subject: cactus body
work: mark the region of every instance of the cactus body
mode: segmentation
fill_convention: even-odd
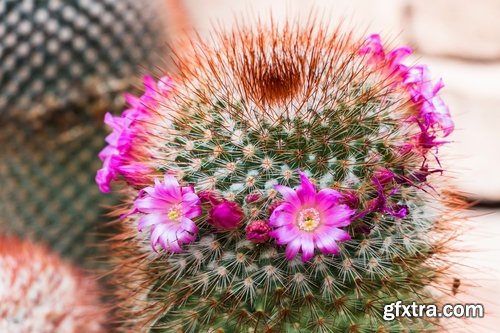
[[[56,255],[37,245],[10,237],[2,237],[0,244],[0,305],[0,331],[8,333],[29,333],[33,332],[44,333],[95,333],[104,332],[104,325],[105,313],[99,301],[95,283],[76,269],[64,262]]]
[[[161,1],[97,1],[75,0],[57,1],[9,0],[0,2],[0,73],[0,161],[0,230],[43,241],[65,256],[81,261],[96,252],[91,246],[97,242],[96,227],[105,212],[99,205],[116,203],[115,199],[103,197],[93,185],[93,174],[99,162],[92,157],[97,154],[106,131],[100,120],[104,111],[116,112],[123,107],[122,92],[134,85],[137,74],[157,60],[162,46],[163,23],[159,21],[163,12]]]
[[[126,128],[116,126],[108,142],[121,158],[119,166],[110,163],[114,155],[107,154],[103,169],[129,184],[127,205],[116,211],[122,231],[115,239],[118,288],[135,292],[123,292],[123,318],[136,318],[127,325],[145,325],[152,332],[377,332],[432,331],[438,324],[431,319],[399,319],[388,322],[382,320],[382,306],[396,300],[423,303],[436,301],[426,287],[442,276],[443,264],[436,259],[444,246],[445,198],[429,184],[428,177],[436,171],[436,150],[454,127],[447,109],[438,95],[441,84],[432,85],[426,66],[406,66],[401,62],[411,51],[405,47],[386,52],[376,34],[363,41],[337,30],[327,34],[325,27],[284,27],[241,28],[230,34],[220,34],[215,47],[199,41],[189,53],[177,55],[178,74],[173,76],[173,83],[166,92],[164,77],[156,85],[148,84],[146,94],[114,124],[128,120]]]

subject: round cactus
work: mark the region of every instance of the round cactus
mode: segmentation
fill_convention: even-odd
[[[16,238],[2,236],[0,242],[0,332],[33,333],[78,333],[82,332],[95,333],[104,332],[104,326],[105,312],[100,304],[95,283],[73,267],[65,263],[57,256],[49,252],[43,247],[27,242],[23,242]]]
[[[107,116],[106,122],[114,128],[100,157],[105,162],[96,179],[104,192],[115,179],[126,181],[126,200],[115,212],[122,232],[113,238],[118,290],[124,327],[154,332],[388,332],[431,330],[440,324],[428,318],[382,320],[382,305],[397,300],[424,303],[439,301],[427,287],[437,282],[445,273],[446,262],[440,260],[447,243],[447,227],[454,215],[445,195],[429,183],[443,172],[436,152],[454,128],[448,109],[438,94],[443,82],[432,83],[427,66],[402,64],[411,51],[406,46],[386,51],[377,34],[361,40],[339,29],[329,33],[322,25],[299,25],[240,27],[232,33],[219,33],[213,45],[197,40],[191,49],[174,57],[179,71],[172,76],[146,80],[146,93],[140,98],[129,98],[131,107],[120,117]]]

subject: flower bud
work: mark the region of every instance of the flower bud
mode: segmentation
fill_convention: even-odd
[[[246,238],[256,244],[262,243],[266,242],[269,238],[269,233],[271,230],[271,228],[267,222],[268,221],[260,220],[255,220],[257,221],[252,221],[246,228]]]
[[[276,208],[284,202],[284,200],[278,199],[280,200],[276,200],[271,203],[268,209],[268,212],[270,216]]]
[[[229,201],[221,201],[221,202],[213,206],[209,212],[209,222],[218,229],[224,230],[229,229],[233,229],[239,227],[244,216],[244,213],[240,206],[237,203]]]
[[[255,192],[250,194],[245,197],[245,201],[248,205],[249,204],[259,201],[262,197],[263,196],[259,193]]]
[[[216,205],[222,202],[223,202],[223,200],[216,192],[208,190],[204,190],[206,191],[201,191],[197,193],[202,203],[207,203],[207,202],[213,205]]]

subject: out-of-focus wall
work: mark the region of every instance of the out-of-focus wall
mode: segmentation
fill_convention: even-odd
[[[348,27],[354,27],[357,33],[365,35],[376,31],[393,44],[408,44],[417,50],[411,61],[428,64],[436,78],[443,77],[446,85],[442,93],[450,108],[456,124],[456,132],[449,138],[456,143],[442,150],[449,158],[448,169],[453,169],[455,176],[454,185],[474,199],[500,202],[500,177],[496,169],[500,162],[500,104],[500,0],[455,0],[420,0],[416,1],[400,0],[318,0],[314,1],[294,0],[183,0],[195,28],[201,35],[208,37],[213,23],[230,27],[237,19],[266,18],[271,11],[278,20],[299,15],[305,21],[312,7],[319,17],[323,16],[334,24],[343,21]]]

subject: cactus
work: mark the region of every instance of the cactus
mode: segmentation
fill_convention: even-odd
[[[93,184],[93,174],[100,162],[92,157],[99,152],[106,130],[100,120],[105,110],[117,112],[125,105],[120,93],[133,86],[142,69],[152,70],[152,64],[157,62],[163,45],[164,22],[160,13],[164,13],[162,0],[144,1],[125,0],[117,2],[112,0],[92,1],[85,0],[43,1],[22,0],[18,1],[1,1],[0,6],[0,73],[0,161],[0,230],[44,242],[63,255],[81,263],[97,253],[91,245],[98,243],[96,228],[106,210],[96,206],[117,204],[116,198],[104,197]],[[95,264],[85,262],[87,267]]]
[[[402,62],[412,52],[407,46],[387,51],[377,34],[361,40],[339,28],[329,33],[326,25],[278,25],[237,28],[233,33],[218,33],[214,46],[197,39],[192,49],[176,54],[177,74],[154,81],[147,77],[145,96],[130,100],[131,107],[120,117],[107,116],[106,122],[114,128],[100,157],[104,162],[96,180],[105,192],[114,179],[126,182],[124,204],[114,210],[121,232],[111,238],[123,329],[151,332],[407,332],[436,330],[441,324],[432,318],[397,318],[391,322],[382,320],[382,305],[395,301],[426,303],[440,301],[432,290],[447,274],[446,254],[455,207],[444,192],[431,184],[443,171],[436,153],[454,128],[448,109],[439,95],[443,82],[433,83],[426,65],[407,66]]]
[[[33,332],[44,333],[78,333],[82,332],[95,333],[104,332],[105,312],[103,307],[100,303],[95,282],[75,268],[64,262],[55,254],[48,251],[45,247],[28,242],[23,242],[16,238],[3,236],[0,239],[0,303],[0,331],[4,332],[29,333]]]

